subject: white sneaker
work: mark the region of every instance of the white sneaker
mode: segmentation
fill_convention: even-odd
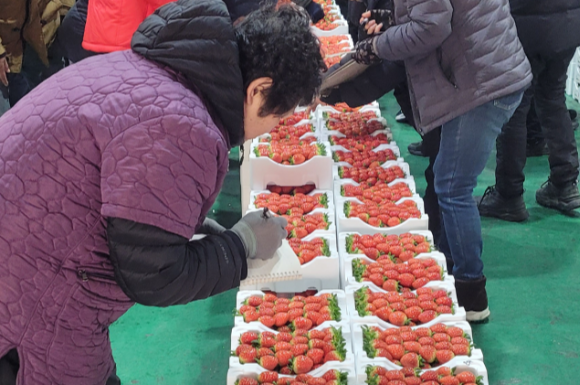
[[[467,321],[476,323],[481,322],[482,322],[488,319],[490,315],[490,311],[488,306],[487,308],[482,311],[467,311],[466,313],[466,317]]]
[[[406,117],[402,111],[401,109],[397,114],[396,116],[396,120],[397,122],[401,122],[406,120]]]

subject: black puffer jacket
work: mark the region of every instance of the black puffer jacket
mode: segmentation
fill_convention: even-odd
[[[516,23],[519,38],[527,54],[531,56],[535,53],[560,52],[580,46],[580,0],[510,0],[511,12]]]

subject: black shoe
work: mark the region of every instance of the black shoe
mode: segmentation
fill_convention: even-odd
[[[413,155],[424,157],[426,157],[422,150],[422,146],[423,142],[421,141],[422,142],[417,142],[409,144],[408,149],[409,152]]]
[[[402,113],[402,109],[401,111],[400,109],[395,118],[396,120],[396,122],[401,123],[408,124],[409,122],[407,118],[403,112]]]
[[[579,193],[577,182],[571,183],[563,187],[558,187],[549,180],[542,185],[542,186],[536,193],[536,201],[542,206],[555,209],[565,213],[580,208],[580,191]]]
[[[570,117],[572,121],[572,126],[573,130],[577,130],[579,126],[579,123],[577,119],[578,115],[577,111],[570,109],[568,111],[570,115]]]
[[[488,305],[488,300],[485,285],[486,287],[486,278],[484,275],[481,279],[467,281],[455,279],[455,284],[459,306],[464,307],[467,314],[467,321],[476,323],[485,321],[490,315],[490,311]]]
[[[526,149],[526,156],[529,157],[538,157],[542,156],[549,155],[549,150],[545,141],[542,141],[534,145],[527,144]]]
[[[525,203],[522,196],[509,199],[503,197],[495,188],[495,185],[487,188],[483,196],[474,198],[478,204],[480,216],[497,218],[502,220],[514,222],[521,222],[527,220],[529,217],[529,213],[526,208]]]

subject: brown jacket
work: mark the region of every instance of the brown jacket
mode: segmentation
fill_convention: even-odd
[[[57,30],[63,17],[76,0],[0,0],[0,55],[7,55],[11,71],[16,73],[21,71],[24,42],[32,46],[44,63],[48,65],[47,47],[53,42]]]

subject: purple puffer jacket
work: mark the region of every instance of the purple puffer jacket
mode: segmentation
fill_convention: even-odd
[[[105,217],[118,217],[156,226],[190,239],[215,200],[227,171],[229,150],[227,138],[214,123],[202,101],[180,80],[180,76],[131,51],[124,51],[88,59],[62,71],[42,84],[0,119],[0,358],[11,348],[17,348],[21,361],[19,384],[63,384],[86,385],[103,384],[113,367],[107,327],[131,307],[132,303],[115,282],[105,235]]]

